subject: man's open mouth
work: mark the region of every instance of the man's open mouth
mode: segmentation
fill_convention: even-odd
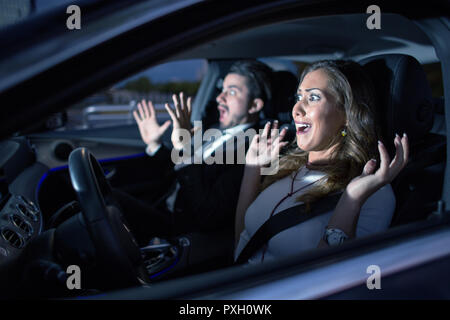
[[[217,110],[218,108],[219,114],[219,121],[223,120],[225,116],[228,112],[228,107],[224,105],[218,105]]]

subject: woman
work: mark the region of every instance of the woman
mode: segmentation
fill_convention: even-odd
[[[285,130],[276,136],[277,130],[270,130],[270,123],[266,124],[263,133],[255,136],[246,155],[246,165],[236,212],[236,242],[235,259],[239,255],[257,230],[271,217],[303,202],[309,210],[320,202],[329,200],[330,195],[342,193],[334,209],[306,220],[275,235],[248,260],[252,262],[260,262],[282,256],[292,255],[304,250],[340,243],[346,239],[378,232],[388,228],[395,208],[395,197],[389,184],[407,163],[409,149],[407,135],[395,137],[396,154],[392,162],[384,145],[378,138],[373,109],[373,90],[360,65],[349,61],[319,61],[306,68],[301,77],[292,114],[297,129],[296,148],[280,159],[279,172],[272,176],[267,176],[261,185],[260,169],[274,160],[281,148],[287,145],[283,140]],[[272,129],[278,129],[276,122]]]

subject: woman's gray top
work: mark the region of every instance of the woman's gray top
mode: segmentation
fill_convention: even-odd
[[[274,236],[268,243],[268,247],[264,257],[264,262],[281,257],[295,255],[303,251],[316,248],[323,235],[333,211],[331,211],[308,220],[300,224],[287,229]],[[235,260],[247,243],[262,224],[268,219],[273,209],[280,200],[289,193],[294,173],[274,183],[260,193],[253,203],[247,209],[245,217],[245,226],[235,251]],[[367,200],[361,209],[356,231],[356,237],[361,237],[385,230],[389,227],[395,207],[395,198],[392,187],[388,184],[377,191]],[[324,173],[303,167],[299,171],[294,182],[294,191],[303,187],[306,187],[289,197],[280,204],[274,214],[301,203],[296,201],[296,198],[309,189],[319,183],[323,183],[326,178]],[[260,250],[248,261],[254,263],[261,262],[262,249]]]

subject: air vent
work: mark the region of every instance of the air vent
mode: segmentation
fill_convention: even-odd
[[[28,236],[32,235],[33,231],[33,229],[31,225],[27,222],[20,216],[16,214],[14,214],[10,216],[10,218],[11,222],[18,228],[25,232],[26,235]]]
[[[20,201],[30,208],[33,212],[34,213],[38,212],[39,211],[36,205],[32,201],[21,195],[16,196],[19,201]]]
[[[25,243],[25,242],[22,236],[21,236],[16,232],[8,228],[4,228],[3,230],[2,228],[1,234],[2,238],[12,246],[19,249],[23,247]]]
[[[16,207],[19,212],[20,213],[27,217],[33,221],[37,221],[37,216],[28,208],[25,205],[21,204],[17,204],[17,206]]]

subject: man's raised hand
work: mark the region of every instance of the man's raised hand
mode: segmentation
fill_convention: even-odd
[[[148,101],[148,103],[143,99],[138,105],[138,109],[139,113],[135,110],[133,111],[133,115],[137,123],[141,136],[141,137],[145,144],[147,144],[149,151],[153,152],[160,144],[161,137],[170,125],[170,120],[167,120],[163,125],[159,125],[157,121],[154,107],[152,101]]]

